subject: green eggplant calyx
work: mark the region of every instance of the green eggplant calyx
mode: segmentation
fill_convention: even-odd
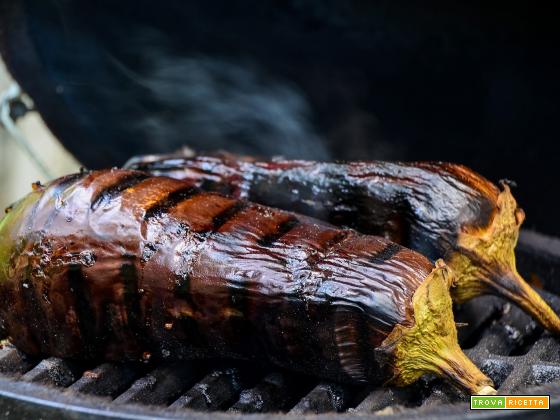
[[[453,281],[451,270],[441,260],[437,260],[435,268],[432,272],[417,289],[413,297],[414,323],[410,328],[398,324],[382,344],[385,352],[392,355],[392,365],[394,376],[390,382],[398,386],[405,386],[414,382],[423,375],[429,373],[445,378],[455,386],[472,394],[487,393],[495,393],[492,381],[486,376],[468,359],[459,346],[452,310],[452,303],[449,291]]]
[[[458,236],[458,247],[447,259],[448,264],[455,274],[457,279],[451,293],[454,302],[461,303],[483,294],[493,294],[504,297],[516,304],[529,314],[546,329],[556,334],[560,334],[560,318],[529,284],[517,273],[514,249],[518,239],[520,226],[524,219],[524,214],[517,204],[507,184],[502,184],[503,190],[498,196],[496,212],[490,224],[483,228],[469,229],[465,228]]]

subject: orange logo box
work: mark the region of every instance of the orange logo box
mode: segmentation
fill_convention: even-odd
[[[549,409],[549,396],[505,396],[505,409]]]

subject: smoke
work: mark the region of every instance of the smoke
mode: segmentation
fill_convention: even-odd
[[[227,150],[231,152],[269,156],[278,155],[289,157],[324,159],[328,158],[327,150],[311,123],[312,117],[311,109],[303,93],[294,85],[270,76],[253,62],[204,56],[183,57],[160,48],[155,49],[145,48],[141,52],[143,64],[139,70],[132,70],[113,57],[109,57],[112,65],[131,81],[142,87],[150,104],[132,124],[131,130],[139,132],[158,145],[171,143],[174,147],[187,146],[199,151]]]

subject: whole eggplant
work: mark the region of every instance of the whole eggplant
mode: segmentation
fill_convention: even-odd
[[[523,210],[518,207],[507,183],[501,183],[501,189],[483,177],[462,165],[439,162],[381,162],[324,163],[309,161],[259,161],[231,156],[189,158],[153,155],[131,159],[127,167],[190,181],[204,189],[220,192],[266,205],[294,211],[330,222],[335,225],[352,227],[363,233],[380,235],[419,252],[433,260],[443,258],[456,275],[456,282],[451,291],[454,302],[460,303],[477,296],[490,293],[507,298],[522,308],[544,327],[556,334],[560,334],[560,319],[544,300],[517,273],[514,250],[518,240],[519,230],[525,216]]]
[[[314,219],[193,188],[191,183],[164,177],[151,177],[137,171],[111,170],[71,175],[39,187],[14,206],[0,223],[0,318],[2,331],[20,350],[33,355],[100,360],[178,359],[219,357],[263,360],[288,369],[336,381],[409,384],[425,373],[435,374],[472,393],[493,393],[492,382],[464,355],[458,345],[449,292],[453,277],[441,261],[434,265],[424,256],[384,239],[334,227]]]

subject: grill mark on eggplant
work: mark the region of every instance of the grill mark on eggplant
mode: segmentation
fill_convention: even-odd
[[[365,371],[366,377],[373,376],[372,372],[369,370],[375,365],[375,361],[372,356],[367,350],[368,343],[369,339],[369,333],[367,323],[364,318],[358,318],[357,323],[359,342],[360,353],[365,361]]]
[[[370,262],[377,264],[381,264],[386,261],[390,259],[399,252],[403,247],[395,243],[391,242],[386,246],[370,257]]]
[[[150,220],[168,213],[173,208],[182,202],[200,193],[200,190],[194,187],[185,187],[171,192],[144,211],[144,223],[141,230],[145,232],[147,224]],[[161,234],[159,234],[155,241],[145,241],[142,245],[142,251],[141,262],[145,264],[167,243],[171,235],[181,235],[188,231],[189,227],[184,223],[171,223],[165,227]],[[171,232],[172,228],[176,231]]]
[[[85,171],[80,171],[80,172],[64,176],[58,184],[59,188],[65,188],[69,186],[73,183],[84,178],[85,176],[89,174],[89,172]]]
[[[242,211],[248,207],[248,203],[241,201],[235,203],[214,217],[212,221],[212,228],[214,232],[218,231],[220,228]]]
[[[143,263],[147,263],[156,253],[159,249],[160,248],[157,243],[151,242],[144,242],[143,244],[141,262]]]
[[[174,292],[175,296],[182,298],[190,298],[190,279],[188,273],[177,274],[176,276]]]
[[[127,316],[127,325],[131,332],[139,341],[143,341],[143,336],[139,317],[141,313],[140,300],[140,296],[138,290],[138,277],[136,268],[134,264],[134,255],[126,255],[122,257],[124,261],[121,265],[120,270],[120,275],[123,287],[123,298]]]
[[[90,208],[93,212],[101,206],[109,203],[120,195],[124,191],[136,185],[149,177],[149,175],[141,173],[135,173],[126,176],[120,179],[114,184],[109,186],[98,193],[92,200]]]
[[[85,286],[86,279],[84,275],[82,266],[79,264],[69,264],[67,272],[69,287],[74,299],[74,309],[76,313],[76,317],[80,335],[80,340],[82,344],[82,349],[88,357],[93,357],[97,352],[100,341],[96,334],[96,328],[94,319],[91,314],[94,313],[90,304],[90,298]]]
[[[28,309],[25,316],[28,327],[29,335],[37,349],[42,349],[42,343],[44,343],[43,337],[43,333],[47,331],[47,327],[46,320],[39,314],[43,314],[41,307],[36,297],[35,287],[33,281],[26,277],[21,283],[21,296],[25,306]]]
[[[257,243],[261,246],[269,248],[295,227],[301,223],[296,217],[292,216],[278,225],[276,231],[267,234],[258,240]]]
[[[203,178],[200,184],[200,189],[204,191],[212,191],[221,194],[228,195],[228,196],[232,194],[234,190],[233,186],[228,183],[220,182],[206,178]]]
[[[254,311],[259,311],[258,307],[250,307],[249,295],[246,289],[238,290],[229,290],[229,300],[226,304],[231,309],[240,313],[249,315],[251,310]],[[242,339],[251,340],[250,328],[244,321],[244,320],[238,317],[233,317],[230,322],[232,332]]]
[[[323,250],[319,253],[310,254],[307,258],[307,269],[313,270],[317,265],[321,261],[325,258],[338,246],[347,238],[350,236],[350,230],[346,230],[339,232],[324,244]]]
[[[184,223],[178,223],[177,226],[173,225],[175,228],[174,232],[170,235],[168,231],[163,233],[159,235],[155,241],[144,241],[142,244],[142,251],[141,262],[145,264],[166,244],[167,244],[171,235],[175,236],[179,236],[184,234],[189,231],[189,226]]]
[[[190,308],[192,314],[196,313],[197,307],[191,291],[191,280],[190,273],[184,272],[175,276],[175,281],[174,296],[186,302]],[[176,320],[177,323],[183,327],[186,331],[190,331],[192,335],[190,338],[193,344],[203,335],[200,332],[200,328],[194,317],[186,314],[181,314]]]
[[[68,187],[73,183],[84,178],[88,173],[89,172],[84,171],[73,174],[68,175],[63,177],[57,185],[57,189],[59,193],[61,189],[64,189]]]
[[[367,357],[363,340],[365,339],[362,323],[363,318],[357,317],[353,314],[343,310],[335,311],[333,328],[336,344],[337,342],[337,354],[331,356],[331,359],[336,359],[341,369],[350,377],[360,381],[365,381],[367,377],[366,372],[368,366],[362,362]]]
[[[160,216],[166,214],[174,207],[183,201],[188,199],[202,192],[197,188],[189,186],[171,192],[166,196],[145,210],[144,221],[147,221],[152,218]]]
[[[194,310],[194,303],[192,299],[191,288],[190,266],[179,272],[175,272],[175,283],[174,292],[175,296],[186,300],[189,304]],[[208,240],[208,236],[200,233],[195,233],[194,236],[199,243],[203,243]],[[198,247],[195,246],[193,249],[189,249],[187,252],[192,256],[192,253],[197,252],[194,250]]]

